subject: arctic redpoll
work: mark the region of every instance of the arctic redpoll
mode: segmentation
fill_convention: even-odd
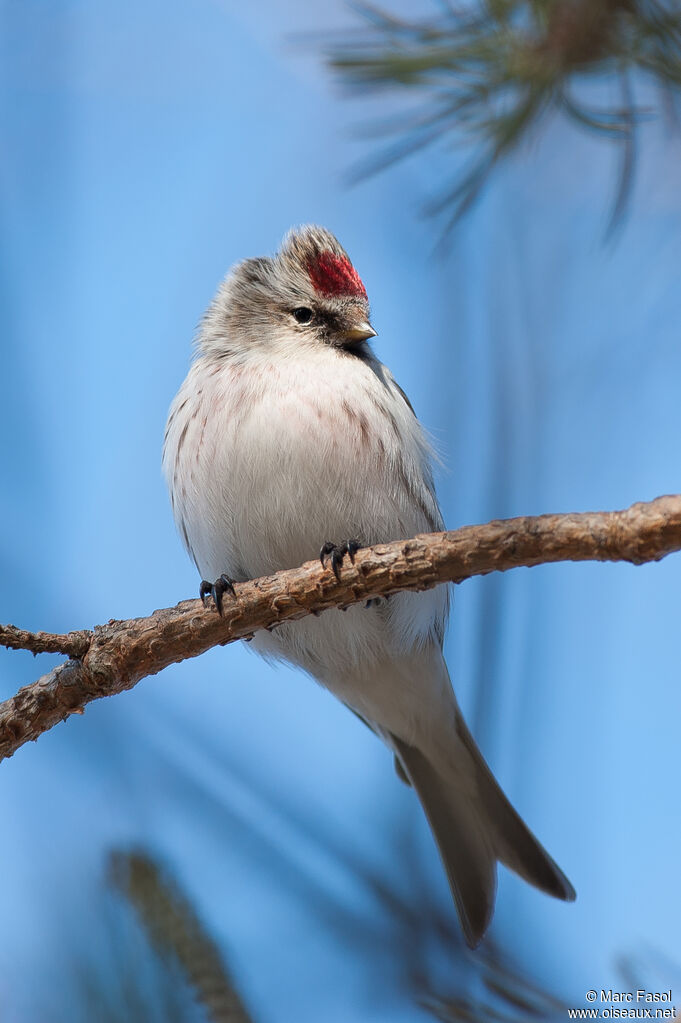
[[[235,583],[297,566],[321,553],[330,570],[342,571],[343,560],[358,548],[444,528],[433,485],[428,441],[404,393],[367,344],[374,335],[365,287],[338,240],[324,228],[309,226],[289,233],[276,257],[248,259],[231,269],[201,323],[197,356],[169,412],[163,460],[177,526],[202,578],[201,596],[212,593],[219,610]],[[394,753],[398,773],[417,793],[436,839],[468,944],[477,945],[494,912],[497,860],[548,894],[570,901],[576,896],[570,883],[512,807],[490,772],[457,706],[441,649],[448,606],[446,586],[423,592],[405,592],[342,612],[334,609],[255,634],[251,646],[268,657],[284,659],[303,668],[361,717]]]

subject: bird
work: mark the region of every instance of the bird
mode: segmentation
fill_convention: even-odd
[[[237,262],[220,285],[198,328],[194,361],[171,406],[164,440],[163,467],[178,531],[201,576],[200,596],[221,613],[239,583],[294,567],[319,556],[327,570],[340,574],[359,548],[444,529],[433,480],[431,444],[406,395],[370,346],[374,331],[365,286],[344,248],[327,228],[306,224],[287,233],[277,254]],[[507,799],[486,763],[460,711],[442,652],[449,602],[446,584],[421,592],[403,592],[340,609],[334,608],[254,634],[249,645],[268,660],[295,664],[331,692],[370,727],[393,754],[398,777],[416,791],[438,848],[467,944],[475,949],[494,915],[498,861],[540,890],[567,902],[575,898],[574,888]]]

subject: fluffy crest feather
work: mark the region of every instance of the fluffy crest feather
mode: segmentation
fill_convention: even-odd
[[[315,290],[327,296],[368,298],[365,287],[347,254],[333,234],[325,229],[314,225],[308,225],[290,232],[284,241],[280,255],[281,259],[286,262],[293,261],[305,271]]]

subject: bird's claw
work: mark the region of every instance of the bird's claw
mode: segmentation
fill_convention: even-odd
[[[223,612],[223,598],[225,592],[229,592],[232,596],[236,597],[233,581],[226,574],[222,574],[213,584],[205,580],[200,581],[199,596],[205,607],[206,603],[206,597],[210,595],[213,599],[219,614],[222,616]]]
[[[356,552],[360,549],[361,545],[357,540],[349,540],[338,546],[332,542],[328,541],[323,545],[320,551],[320,562],[324,568],[330,560],[332,569],[337,580],[340,580],[340,571],[345,555],[349,556],[351,562],[354,564]]]

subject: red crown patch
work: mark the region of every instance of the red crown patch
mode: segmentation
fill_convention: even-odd
[[[366,290],[357,272],[347,257],[338,256],[329,250],[322,252],[317,258],[308,265],[308,272],[315,289],[327,295],[339,295],[357,296],[367,298]]]

